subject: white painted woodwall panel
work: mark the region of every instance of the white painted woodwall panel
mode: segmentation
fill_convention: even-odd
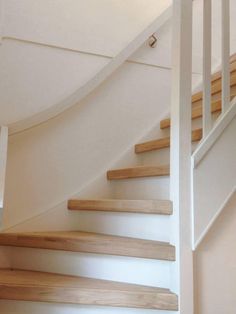
[[[235,159],[236,153],[235,137],[236,131],[236,118],[234,118],[218,140],[203,159],[194,170],[194,212],[194,220],[195,230],[194,234],[195,238],[195,243],[198,241],[227,198],[233,190],[236,184],[236,163]],[[208,176],[204,175],[209,172]]]

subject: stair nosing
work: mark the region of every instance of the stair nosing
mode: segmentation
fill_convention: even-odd
[[[141,143],[135,145],[135,153],[138,154],[154,151],[170,147],[170,137],[168,136],[169,137],[159,138],[161,139],[152,140]],[[201,140],[202,136],[202,129],[200,128],[192,131],[192,142],[196,142]]]
[[[170,215],[173,213],[172,206],[172,202],[169,200],[135,200],[113,199],[72,199],[68,201],[68,209],[74,211],[78,210],[87,211],[102,211],[106,212],[129,213],[152,214],[165,215]]]
[[[178,299],[177,295],[168,289],[121,282],[67,275],[58,274],[39,271],[22,270],[14,269],[0,269],[0,299],[5,300],[33,301],[38,302],[47,302],[76,304],[120,307],[149,309],[170,310],[178,310]]]
[[[110,170],[107,173],[107,179],[110,180],[115,180],[130,179],[148,177],[165,177],[170,175],[169,165],[156,166],[152,165],[153,166],[140,166],[125,168]],[[127,172],[127,174],[122,174],[120,173],[125,173],[123,172]]]

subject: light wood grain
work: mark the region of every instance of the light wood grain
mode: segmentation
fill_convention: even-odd
[[[193,106],[192,113],[192,120],[203,117],[202,116],[202,102],[199,102],[199,104],[196,104],[194,108]],[[212,113],[220,112],[221,110],[221,100],[216,100],[218,101],[212,102]],[[160,122],[160,128],[163,129],[169,128],[171,124],[171,120],[172,119],[168,118],[163,120]]]
[[[112,255],[125,256],[144,258],[168,260],[172,261],[175,260],[175,247],[169,244],[170,243],[155,241],[108,235],[94,233],[71,231],[64,231],[62,232],[43,232],[21,233],[4,233],[0,234],[0,245],[7,246],[25,247],[46,249],[70,251]]]
[[[221,91],[222,87],[222,82],[221,78],[212,83],[211,90],[211,94],[213,95],[218,92]],[[197,101],[202,100],[202,91],[200,91],[192,96],[192,101],[193,103]],[[236,83],[236,72],[232,72],[230,78],[230,86],[234,86]]]
[[[236,54],[232,55],[232,56],[230,60],[230,72],[232,73],[236,71]],[[221,71],[218,71],[212,75],[211,83],[212,81],[212,83],[216,81],[217,80],[221,79],[222,73]]]
[[[156,140],[154,140],[150,141],[135,145],[135,153],[139,154],[140,153],[148,152],[150,151],[157,150],[170,147],[170,137],[167,137]],[[192,130],[192,141],[195,142],[201,140],[202,136],[202,129]]]
[[[117,212],[141,213],[148,214],[157,214],[168,215],[172,214],[172,202],[168,200],[132,200],[110,199],[87,200],[81,199],[73,199],[68,201],[68,209],[73,210],[94,211]]]
[[[165,165],[163,166],[140,166],[129,168],[111,170],[107,172],[107,176],[108,180],[131,179],[130,178],[150,177],[157,176],[169,176],[170,172],[169,167],[169,165]]]
[[[220,113],[221,111],[221,91],[217,93],[215,93],[212,97],[212,114],[215,113]],[[203,117],[202,116],[202,100],[198,100],[200,101],[196,101],[193,105],[192,112],[192,120]],[[160,122],[160,128],[163,129],[169,128],[171,123],[171,120],[172,119],[168,118],[163,120]],[[236,85],[231,87],[231,101],[236,95]]]
[[[31,271],[13,270],[0,270],[0,299],[11,300],[46,302],[69,303],[74,304],[93,305],[123,307],[127,307],[151,309],[170,310],[178,310],[178,300],[177,296],[166,289],[109,281],[79,277],[69,276],[47,273]]]

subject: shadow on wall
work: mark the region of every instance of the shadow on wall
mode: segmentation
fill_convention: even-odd
[[[235,314],[236,284],[236,244],[236,192],[232,197],[208,234],[197,250],[194,257],[195,275],[195,307],[196,309],[195,314]]]

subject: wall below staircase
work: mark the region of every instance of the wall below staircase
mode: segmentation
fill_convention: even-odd
[[[200,245],[195,254],[195,267],[196,271],[195,275],[196,285],[196,314],[235,314],[236,284],[236,251],[235,247],[236,239],[236,194],[234,194],[225,208],[206,237]]]

